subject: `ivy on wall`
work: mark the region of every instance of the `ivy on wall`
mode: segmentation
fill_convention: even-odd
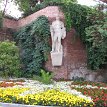
[[[29,77],[33,76],[33,74],[40,74],[40,71],[43,66],[43,63],[46,59],[48,53],[50,49],[48,42],[49,41],[50,29],[48,20],[45,16],[41,16],[38,18],[32,23],[26,26],[25,27],[20,29],[16,34],[16,41],[18,40],[21,51],[21,56],[24,72],[25,70],[24,75],[27,75],[25,76]]]
[[[83,6],[79,4],[73,3],[66,3],[68,4],[63,4],[63,6],[61,6],[61,8],[63,11],[65,15],[66,26],[68,30],[68,32],[71,28],[71,27],[75,28],[75,29],[80,37],[81,37],[82,40],[85,41],[85,28],[91,25],[91,24],[90,20],[87,20],[87,15],[91,13],[92,13],[92,9],[86,6]]]
[[[102,65],[107,64],[107,13],[102,12],[102,10],[99,10],[99,4],[98,9],[92,8],[86,7],[88,6],[83,6],[79,4],[73,3],[66,3],[62,5],[61,8],[63,11],[65,15],[66,26],[69,31],[71,28],[71,27],[75,28],[75,29],[77,33],[81,38],[83,42],[86,46],[87,52],[87,64],[89,69],[95,70],[99,69],[103,67]]]

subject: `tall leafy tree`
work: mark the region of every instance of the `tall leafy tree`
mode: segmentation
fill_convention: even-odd
[[[38,1],[42,2],[40,3],[45,3],[45,6],[42,7],[44,7],[48,5],[48,3],[64,3],[77,2],[77,0],[14,0],[15,2],[15,3],[19,5],[19,9],[25,13],[25,14],[32,13],[33,9],[37,6]]]
[[[27,13],[25,12],[30,12],[31,11],[34,6],[35,8],[35,6],[38,1],[39,0],[15,0],[15,3],[19,5],[19,9],[24,12]]]

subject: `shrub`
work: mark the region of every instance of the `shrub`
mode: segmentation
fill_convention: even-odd
[[[25,66],[23,67],[25,72],[24,71],[24,76],[29,77],[31,77],[35,74],[40,74],[41,69],[43,66],[44,61],[46,61],[48,53],[50,49],[49,43],[48,40],[49,42],[50,29],[48,20],[45,16],[41,16],[39,17],[32,23],[22,28],[17,32],[16,36],[16,40],[20,46],[21,50],[21,56],[22,64]]]
[[[11,77],[15,76],[16,77],[20,77],[21,75],[20,66],[19,51],[18,47],[14,45],[16,44],[14,42],[4,41],[5,42],[0,42],[0,74],[4,77]]]
[[[100,69],[102,65],[107,64],[107,44],[106,46],[107,42],[107,15],[106,15],[101,12],[98,12],[100,13],[96,15],[94,14],[96,16],[91,15],[91,19],[93,23],[93,25],[88,27],[87,29],[86,27],[86,41],[87,51],[88,55],[87,53],[88,59],[88,67],[95,70],[98,69]]]

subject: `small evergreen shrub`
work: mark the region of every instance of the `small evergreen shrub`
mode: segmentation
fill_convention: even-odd
[[[16,45],[15,47],[15,42],[3,41],[5,42],[0,42],[0,75],[4,77],[11,77],[15,76],[16,77],[20,77],[21,75],[20,66],[19,51],[18,47]]]
[[[50,51],[49,41],[50,33],[50,29],[48,20],[45,16],[41,16],[39,17],[32,23],[22,28],[16,33],[16,37],[15,40],[18,41],[19,47],[20,45],[21,53],[21,61],[23,65],[23,69],[24,71],[23,73],[25,77],[32,77],[34,75],[40,75],[41,68],[42,68],[44,63],[47,59],[48,52]]]

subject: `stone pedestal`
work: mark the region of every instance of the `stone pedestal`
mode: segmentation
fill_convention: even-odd
[[[61,66],[62,64],[63,52],[51,52],[51,58],[53,67],[54,66]]]

